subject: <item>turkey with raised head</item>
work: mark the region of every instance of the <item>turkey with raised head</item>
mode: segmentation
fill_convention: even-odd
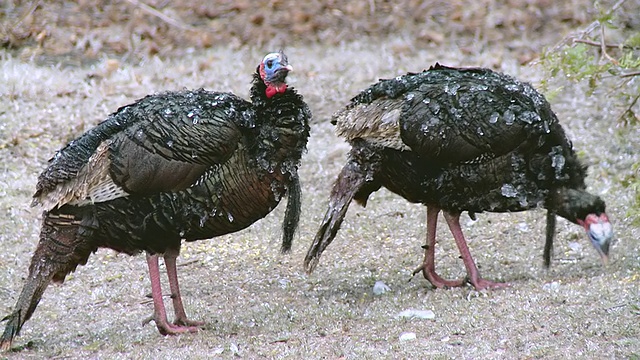
[[[435,271],[436,226],[438,214],[442,210],[464,262],[470,283],[477,289],[506,285],[481,278],[469,251],[459,223],[459,215],[466,210],[473,218],[477,212],[522,211],[542,206],[548,210],[547,236],[544,255],[546,264],[550,261],[556,214],[584,227],[592,243],[606,263],[613,230],[605,213],[605,204],[600,198],[585,191],[586,167],[579,162],[570,142],[545,98],[530,85],[503,74],[480,68],[451,68],[437,64],[428,70],[378,82],[354,97],[346,107],[334,115],[333,122],[337,128],[337,134],[347,139],[352,148],[331,192],[328,209],[304,261],[306,271],[311,272],[317,265],[321,254],[336,235],[352,199],[365,206],[369,195],[383,186],[411,202],[424,204],[427,208],[427,237],[424,262],[413,274],[420,272],[436,287],[462,286],[466,281],[443,280]]]
[[[109,248],[131,255],[144,251],[147,255],[154,308],[153,319],[162,335],[196,331],[201,323],[188,320],[183,307],[178,284],[176,262],[182,240],[191,241],[211,238],[244,229],[271,212],[285,193],[288,197],[283,226],[283,251],[289,251],[300,213],[300,186],[297,170],[309,136],[310,111],[300,95],[284,81],[292,68],[283,52],[267,54],[257,68],[250,92],[251,103],[231,93],[213,92],[203,90],[168,92],[148,96],[118,110],[101,123],[64,147],[51,160],[47,169],[39,176],[34,201],[45,208],[40,239],[32,258],[28,276],[12,313],[3,319],[8,321],[0,342],[0,349],[8,349],[25,322],[30,318],[49,282],[60,282],[80,264],[85,264],[89,256],[99,248]],[[174,324],[168,322],[162,297],[158,261],[160,255],[165,261],[175,315]]]

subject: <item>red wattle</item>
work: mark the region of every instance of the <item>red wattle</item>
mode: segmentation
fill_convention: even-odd
[[[268,99],[274,96],[275,94],[279,93],[283,93],[287,90],[287,86],[286,84],[282,84],[278,85],[268,84],[265,92]]]
[[[277,89],[273,87],[269,86],[266,89],[266,94],[267,98],[271,98],[272,97],[277,93]]]

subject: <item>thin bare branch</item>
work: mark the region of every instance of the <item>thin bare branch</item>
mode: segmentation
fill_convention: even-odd
[[[624,78],[629,77],[640,76],[640,71],[634,71],[636,72],[632,72],[619,75],[619,77]]]
[[[153,7],[146,4],[140,1],[136,0],[126,0],[131,4],[138,7],[149,14],[159,18],[160,19],[170,25],[186,31],[196,31],[197,29],[185,24],[178,20],[166,15]]]
[[[33,1],[29,9],[23,14],[20,17],[17,21],[8,28],[3,25],[2,24],[4,32],[9,33],[13,32],[14,29],[31,14],[35,11],[40,2],[40,0],[37,0]]]
[[[604,45],[608,48],[617,48],[635,50],[640,50],[640,48],[634,47],[628,45],[620,44],[606,44]],[[601,44],[602,43],[583,39],[574,39],[573,42],[576,43],[581,43],[592,46],[601,46]]]
[[[608,53],[606,49],[605,42],[605,27],[601,26],[600,29],[600,34],[601,34],[600,38],[600,42],[601,52],[602,56],[609,60],[609,61],[617,66],[619,65],[619,62],[615,59],[611,57]]]
[[[620,123],[624,116],[627,114],[635,115],[635,114],[632,109],[638,101],[640,98],[640,92],[634,99],[627,107],[625,111],[621,113],[622,114],[618,117],[617,122]]]

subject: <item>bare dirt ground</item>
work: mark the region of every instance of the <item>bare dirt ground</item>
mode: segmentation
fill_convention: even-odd
[[[283,47],[295,69],[290,81],[304,96],[314,113],[310,143],[302,164],[303,212],[300,231],[291,255],[278,254],[283,206],[245,231],[184,246],[178,262],[185,306],[191,318],[208,322],[206,329],[194,335],[161,337],[153,325],[140,325],[152,311],[146,265],[142,257],[129,257],[102,249],[59,286],[51,286],[10,352],[0,354],[0,359],[155,359],[159,358],[416,359],[640,358],[640,232],[626,215],[634,197],[621,185],[640,156],[640,129],[617,127],[614,120],[620,112],[608,87],[587,96],[584,86],[556,81],[563,89],[551,103],[590,169],[589,190],[604,197],[616,234],[609,267],[603,267],[580,227],[559,220],[554,261],[550,270],[542,268],[544,211],[510,214],[480,214],[478,221],[462,220],[472,251],[484,277],[510,282],[512,288],[479,292],[466,288],[434,291],[421,276],[408,281],[423,256],[426,210],[384,190],[373,195],[366,210],[353,205],[339,234],[312,275],[304,274],[301,261],[324,213],[331,184],[342,165],[349,146],[333,135],[328,117],[358,91],[380,78],[421,70],[437,61],[452,66],[487,66],[537,84],[543,71],[532,62],[542,50],[589,23],[596,11],[589,1],[483,1],[313,2],[271,1],[258,5],[248,1],[220,1],[209,7],[198,1],[148,1],[149,9],[134,2],[7,1],[0,5],[0,217],[0,314],[8,314],[14,305],[39,234],[40,210],[28,207],[37,175],[55,151],[120,107],[153,91],[203,87],[247,96],[252,71],[265,53]],[[446,226],[439,226],[438,268],[444,277],[462,277],[464,269]],[[397,318],[406,309],[432,310],[434,320]],[[372,295],[374,282],[383,281],[392,289],[381,296]],[[624,14],[639,14],[638,4],[628,1]],[[416,333],[415,340],[400,341],[404,332]],[[154,8],[163,13],[164,20],[153,14]]]

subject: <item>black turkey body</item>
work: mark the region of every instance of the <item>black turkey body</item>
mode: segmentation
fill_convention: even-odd
[[[0,344],[3,349],[8,349],[24,323],[31,315],[50,281],[60,282],[80,264],[85,264],[90,254],[102,246],[132,255],[143,251],[147,253],[154,300],[154,320],[162,335],[196,331],[201,323],[188,320],[184,311],[178,287],[175,262],[182,240],[191,241],[210,238],[244,229],[271,212],[286,193],[288,200],[283,227],[283,251],[289,251],[300,213],[300,188],[297,169],[308,139],[310,112],[302,97],[284,83],[287,72],[291,70],[283,53],[273,53],[266,56],[254,76],[250,102],[232,94],[201,90],[169,92],[149,96],[119,109],[100,124],[69,144],[55,155],[49,166],[39,177],[34,201],[46,207],[39,243],[33,256],[27,279],[13,313],[5,318],[8,322]],[[158,254],[164,255],[176,315],[175,324],[167,323],[158,273]]]
[[[337,134],[347,139],[352,147],[347,161],[332,189],[328,210],[305,259],[305,267],[311,272],[317,265],[320,255],[336,235],[350,202],[354,199],[364,206],[370,194],[383,186],[411,202],[425,204],[427,208],[427,240],[424,264],[417,269],[437,287],[462,285],[464,281],[445,281],[435,273],[434,257],[437,214],[442,210],[462,255],[471,283],[477,288],[503,286],[481,278],[466,245],[459,223],[459,213],[496,212],[521,211],[539,207],[548,208],[547,243],[545,249],[545,262],[549,264],[556,214],[585,227],[597,250],[606,259],[612,229],[605,213],[605,204],[600,198],[585,192],[586,167],[579,162],[572,147],[548,102],[530,85],[487,69],[474,68],[462,69],[437,65],[428,70],[378,82],[352,99],[349,105],[334,116]]]

